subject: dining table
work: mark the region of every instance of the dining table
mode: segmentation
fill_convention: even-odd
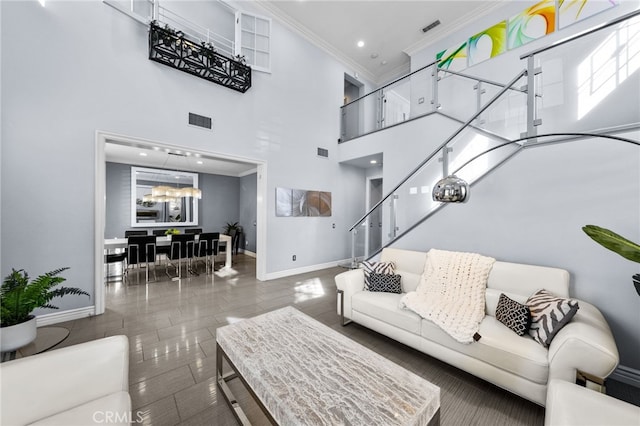
[[[128,242],[128,238],[106,238],[104,241],[104,249],[109,253],[116,249],[120,249],[127,248]],[[219,243],[224,243],[226,246],[226,255],[224,268],[231,268],[232,264],[232,241],[231,236],[224,234],[220,234],[219,239]],[[156,237],[156,246],[169,246],[171,243],[171,235],[167,236],[160,236]],[[198,234],[196,234],[194,238],[197,243],[199,235]]]

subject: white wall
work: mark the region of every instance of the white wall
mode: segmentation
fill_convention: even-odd
[[[207,152],[222,153],[267,162],[267,237],[266,248],[267,274],[344,259],[349,256],[349,237],[344,229],[363,211],[364,199],[352,181],[364,180],[364,172],[337,165],[335,154],[339,132],[339,110],[343,97],[344,66],[274,21],[272,32],[273,60],[271,74],[253,72],[253,86],[245,95],[148,60],[147,28],[101,2],[48,2],[44,9],[37,1],[1,2],[2,14],[2,127],[2,276],[12,268],[24,268],[34,275],[62,266],[72,266],[66,274],[69,285],[77,286],[93,294],[93,256],[95,148],[95,131],[100,130],[154,140]],[[333,217],[286,220],[275,217],[275,188],[279,186],[317,189],[333,193]],[[214,132],[205,132],[185,124],[189,110],[209,115],[214,119]],[[91,305],[85,298],[66,297],[58,303],[63,310]],[[330,159],[316,157],[316,146],[329,147]],[[291,253],[297,254],[297,262],[291,260]]]

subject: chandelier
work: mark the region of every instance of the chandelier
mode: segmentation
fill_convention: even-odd
[[[199,188],[195,188],[192,186],[188,186],[180,187],[178,182],[175,187],[167,185],[160,185],[152,187],[151,194],[146,194],[142,197],[144,202],[170,202],[174,203],[178,202],[181,198],[185,198],[189,197],[197,199],[202,199],[202,192]],[[170,155],[179,156],[184,157],[188,166],[188,162],[185,155],[169,152],[164,164],[163,163],[163,168],[167,163]],[[175,176],[177,180],[181,177]]]

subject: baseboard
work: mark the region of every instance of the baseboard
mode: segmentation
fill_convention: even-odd
[[[276,279],[290,276],[300,274],[326,269],[338,266],[346,262],[350,262],[351,258],[326,263],[322,264],[311,265],[303,267],[292,269],[269,273],[266,274],[266,280]]]
[[[95,306],[88,306],[90,307],[85,307],[47,314],[39,315],[36,318],[37,327],[39,327],[73,320],[83,318],[90,316],[95,315]]]
[[[239,249],[239,253],[242,253],[250,257],[255,258],[257,257],[255,252],[250,251],[245,249]]]
[[[608,377],[615,380],[621,382],[631,385],[635,387],[640,388],[640,371],[629,367],[623,366],[618,366],[618,368]]]

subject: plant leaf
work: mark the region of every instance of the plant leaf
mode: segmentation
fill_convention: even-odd
[[[587,225],[582,228],[585,233],[595,241],[606,248],[617,253],[627,259],[635,262],[640,263],[640,245],[633,242],[608,229],[593,225]]]

